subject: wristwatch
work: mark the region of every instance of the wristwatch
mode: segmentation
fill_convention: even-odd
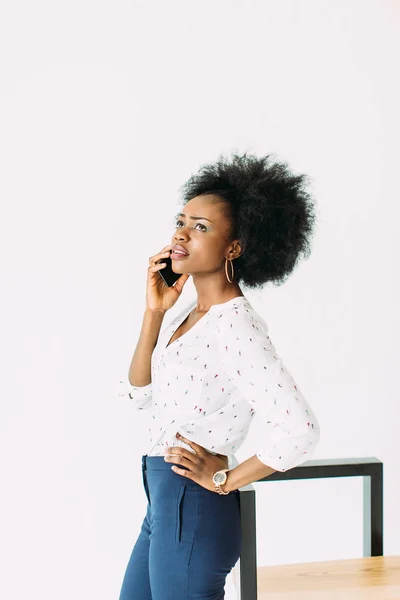
[[[216,491],[220,494],[226,495],[230,493],[222,490],[220,486],[225,484],[227,480],[227,475],[226,473],[230,470],[228,469],[224,469],[217,471],[213,476],[213,480],[215,487]]]

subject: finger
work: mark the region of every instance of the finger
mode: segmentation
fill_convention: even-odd
[[[171,253],[172,245],[171,245],[164,247],[162,250],[149,258],[149,261],[153,261],[158,259],[158,258],[167,254],[170,255]]]
[[[148,271],[153,272],[155,272],[167,266],[166,263],[160,263],[149,267],[148,270]]]
[[[164,251],[149,258],[149,265],[152,265],[157,264],[157,261],[164,257],[169,257],[170,255],[170,251]]]
[[[169,251],[170,252],[172,248],[172,244],[169,244],[165,246],[155,255],[153,256],[159,256],[167,251]]]
[[[174,286],[177,292],[180,293],[182,292],[183,287],[187,280],[190,276],[190,274],[182,274],[181,276],[176,282]]]
[[[190,479],[193,479],[193,474],[191,471],[180,468],[176,466],[172,466],[171,469],[176,473]]]
[[[165,456],[172,455],[181,455],[185,457],[188,460],[192,462],[196,462],[195,457],[197,455],[184,448],[180,447],[175,447],[171,446],[166,452]]]
[[[167,462],[180,466],[184,466],[191,470],[192,469],[194,465],[192,462],[181,455],[173,454],[175,455],[167,455],[164,457],[164,461]]]
[[[198,454],[202,454],[206,452],[206,451],[203,447],[192,441],[184,437],[180,434],[178,433],[177,435],[178,439],[179,439],[183,441],[193,448],[196,452]]]

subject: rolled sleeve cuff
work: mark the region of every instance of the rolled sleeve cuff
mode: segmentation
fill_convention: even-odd
[[[314,431],[296,438],[289,438],[275,443],[271,442],[268,446],[264,446],[257,451],[256,456],[261,462],[277,471],[284,472],[302,464],[311,458],[314,452],[320,436],[319,430]]]
[[[126,379],[121,379],[119,382],[119,395],[120,397],[124,396],[128,398],[133,401],[134,407],[139,410],[142,410],[150,407],[152,403],[152,382],[145,386],[134,386]]]

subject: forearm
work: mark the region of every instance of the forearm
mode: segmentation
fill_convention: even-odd
[[[128,378],[131,385],[138,386],[145,386],[151,383],[151,356],[157,341],[165,313],[164,311],[152,311],[146,310],[144,314],[142,326],[138,342],[130,365]]]
[[[226,484],[222,486],[222,490],[230,492],[251,483],[268,476],[275,472],[275,470],[261,462],[255,455],[241,463],[227,473],[228,476]]]

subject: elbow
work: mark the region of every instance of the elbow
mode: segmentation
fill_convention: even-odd
[[[313,423],[307,423],[305,431],[298,438],[299,442],[298,447],[302,451],[304,458],[301,462],[304,462],[309,459],[313,455],[317,445],[318,445],[320,438],[320,428],[318,423],[315,419]]]
[[[320,439],[320,429],[316,421],[313,427],[306,425],[306,429],[296,433],[296,435],[280,432],[279,436],[276,434],[269,439],[267,444],[256,454],[259,460],[276,471],[285,472],[305,462],[311,458]]]
[[[320,439],[320,427],[318,422],[314,419],[313,423],[309,424],[307,424],[308,429],[309,429],[308,433],[311,444],[313,449],[315,449],[315,448],[318,443]]]
[[[142,388],[144,388],[150,385],[151,383],[151,378],[149,382],[145,383],[133,383],[128,374],[128,381],[131,386],[139,389]]]
[[[288,468],[292,468],[297,466],[311,459],[319,442],[320,438],[320,428],[317,422],[315,420],[312,427],[307,427],[307,431],[299,437],[299,443],[295,446],[297,446],[298,453],[294,460],[292,466]]]

